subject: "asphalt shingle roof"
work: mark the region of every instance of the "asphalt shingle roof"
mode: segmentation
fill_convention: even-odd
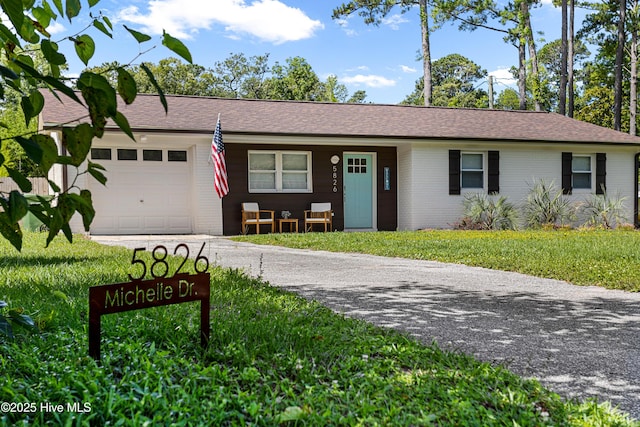
[[[365,137],[379,138],[496,140],[625,144],[640,145],[640,138],[552,113],[527,111],[514,111],[370,104],[352,104],[236,99],[184,96],[167,96],[169,112],[165,114],[158,96],[140,94],[132,105],[120,107],[134,131],[160,131],[213,133],[219,112],[224,133]],[[62,95],[63,105],[49,92],[44,92],[46,103],[42,115],[44,128],[50,128],[79,119],[87,120],[86,110],[80,105]]]

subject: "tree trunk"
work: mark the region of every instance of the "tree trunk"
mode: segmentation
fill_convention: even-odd
[[[566,115],[566,105],[567,83],[568,46],[567,45],[567,0],[562,0],[561,7],[561,53],[560,74],[559,93],[558,95],[559,99],[558,112],[562,115]]]
[[[619,18],[617,35],[618,43],[616,53],[615,71],[614,92],[614,129],[619,131],[621,130],[622,100],[623,96],[622,91],[623,61],[624,47],[626,39],[625,34],[626,4],[626,0],[620,0]]]
[[[540,91],[539,70],[535,42],[530,17],[529,3],[526,0],[521,2],[520,6],[521,10],[522,18],[524,22],[524,30],[526,35],[529,54],[531,62],[531,71],[533,84],[532,93],[536,111],[541,111],[542,107],[540,101]]]
[[[638,47],[637,32],[635,27],[631,32],[630,79],[630,103],[629,107],[630,119],[630,124],[629,133],[632,135],[636,135],[637,98],[637,75]]]
[[[526,110],[526,57],[526,41],[520,36],[518,48],[519,54],[519,70],[518,77],[519,99],[519,110]]]
[[[569,26],[568,33],[567,76],[568,80],[567,85],[568,85],[567,96],[567,117],[573,117],[574,109],[574,68],[575,46],[575,36],[574,32],[575,16],[575,4],[574,0],[569,0],[569,20],[568,24]]]
[[[429,26],[428,17],[427,0],[419,0],[422,35],[423,74],[424,86],[424,106],[431,106],[432,90],[432,78],[431,67],[430,44]]]

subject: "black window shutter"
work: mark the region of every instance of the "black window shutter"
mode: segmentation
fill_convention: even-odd
[[[572,194],[572,152],[562,152],[562,184],[563,194]]]
[[[606,153],[596,153],[596,194],[604,194],[606,190]]]
[[[461,168],[461,154],[460,150],[449,150],[449,195],[461,195],[461,184],[460,180]]]
[[[491,194],[500,192],[499,184],[499,151],[488,151],[488,193]]]

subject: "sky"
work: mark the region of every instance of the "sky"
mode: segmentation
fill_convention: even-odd
[[[305,59],[322,80],[334,74],[351,94],[357,90],[366,90],[366,102],[397,104],[414,90],[416,80],[422,76],[422,63],[418,60],[421,43],[420,26],[417,7],[402,15],[399,9],[392,12],[379,26],[365,25],[358,15],[340,20],[331,19],[332,10],[341,4],[341,0],[102,0],[91,10],[94,17],[100,12],[109,17],[114,29],[112,41],[94,28],[88,32],[96,41],[96,54],[88,64],[93,66],[112,61],[123,63],[155,62],[176,55],[160,44],[163,30],[184,42],[191,52],[194,63],[209,68],[233,54],[242,53],[247,57],[268,54],[271,66],[277,61],[284,65],[287,58],[299,56]],[[508,70],[517,64],[517,48],[504,42],[500,33],[482,29],[471,32],[459,31],[456,24],[447,24],[431,34],[432,61],[457,52],[474,61],[496,78],[495,93],[514,83]],[[544,0],[532,13],[533,31],[544,33],[536,35],[538,47],[560,37],[560,9],[552,6],[549,0]],[[55,41],[76,32],[91,21],[85,10],[70,26],[67,20],[59,20],[51,30]],[[70,61],[70,74],[78,74],[85,67],[75,56],[71,42],[60,42],[60,48]],[[139,45],[122,25],[153,36],[152,40]],[[487,89],[487,83],[478,82],[481,88]]]

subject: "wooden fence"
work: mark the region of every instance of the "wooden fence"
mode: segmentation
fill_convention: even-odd
[[[49,185],[47,179],[43,177],[36,178],[27,178],[32,184],[32,189],[31,194],[45,195],[49,195]],[[18,186],[11,178],[7,177],[0,177],[0,193],[7,193],[13,190],[19,190]]]

